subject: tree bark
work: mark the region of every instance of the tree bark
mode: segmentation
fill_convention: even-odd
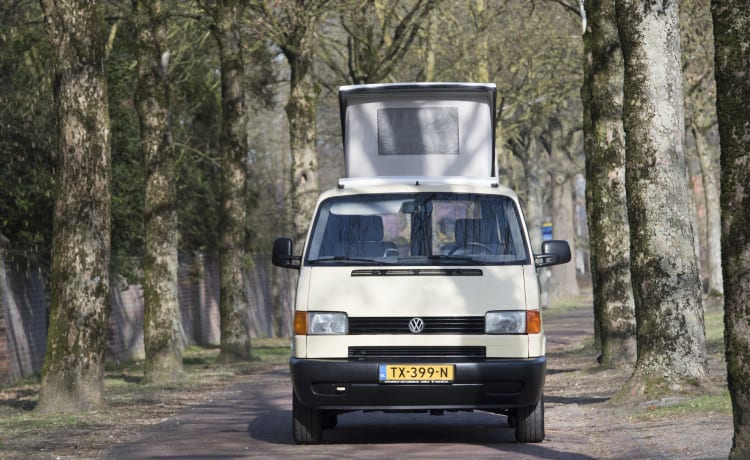
[[[425,52],[426,56],[424,62],[423,81],[430,82],[435,81],[436,51],[439,33],[438,28],[439,17],[436,11],[432,10],[428,18],[428,23],[425,35]]]
[[[704,292],[716,297],[721,297],[723,290],[721,267],[721,232],[719,190],[719,144],[708,140],[713,137],[716,124],[714,65],[714,45],[712,36],[706,36],[706,30],[712,28],[710,9],[710,2],[698,0],[682,0],[680,4],[680,31],[682,55],[682,67],[685,102],[686,137],[695,140],[692,148],[686,143],[690,178],[701,177],[700,185],[694,182],[691,196],[695,204],[694,218],[697,241],[696,247],[700,256],[702,277]]]
[[[708,282],[708,293],[714,295],[723,295],[723,281],[721,259],[721,223],[720,194],[716,169],[714,165],[715,159],[706,139],[706,135],[701,128],[692,125],[691,129],[696,143],[696,153],[699,161],[703,187],[706,212],[705,218],[707,266],[706,270]]]
[[[475,74],[472,75],[473,81],[479,82],[481,83],[490,82],[489,45],[489,36],[487,33],[479,34],[479,38],[476,43],[475,53],[476,53],[478,62],[474,70]],[[487,13],[487,7],[486,0],[474,0],[473,14],[474,13],[478,21],[484,21],[484,17]]]
[[[722,257],[725,306],[725,339],[728,382],[733,407],[734,429],[733,445],[729,457],[735,459],[750,459],[750,195],[750,110],[750,80],[747,73],[750,68],[750,5],[745,0],[712,0],[712,8],[715,48],[715,72],[717,88],[717,105],[721,150]]]
[[[596,327],[601,348],[601,365],[614,368],[622,363],[634,362],[636,358],[636,335],[635,312],[630,271],[629,232],[625,183],[625,139],[622,122],[622,97],[623,62],[617,30],[614,0],[585,2],[588,24],[584,39],[589,61],[584,64],[586,84],[582,89],[585,111],[584,145],[586,156],[587,212],[590,238],[590,257]]]
[[[562,120],[552,118],[548,123],[547,133],[550,164],[550,183],[551,205],[550,209],[553,238],[568,241],[574,260],[576,253],[576,222],[573,184],[575,176],[574,165],[569,153],[576,138],[576,129],[571,127]],[[549,294],[550,304],[554,305],[564,299],[580,295],[577,277],[577,268],[575,262],[550,267],[550,275]]]
[[[41,0],[46,28],[52,52],[53,87],[58,128],[57,154],[55,172],[55,197],[50,297],[50,320],[38,409],[43,412],[77,412],[96,409],[103,402],[103,370],[110,300],[109,260],[110,252],[111,149],[106,78],[104,70],[104,45],[105,41],[104,4],[100,2]]]
[[[178,299],[178,227],[176,198],[176,151],[173,146],[170,125],[170,86],[168,78],[168,64],[170,53],[167,47],[167,11],[162,0],[135,0],[133,13],[138,34],[138,82],[135,93],[134,102],[140,120],[141,148],[146,170],[145,199],[144,313],[145,383],[159,383],[179,380],[182,376],[182,348],[181,317]]]
[[[542,227],[544,220],[544,213],[545,193],[547,171],[543,165],[547,164],[549,160],[544,149],[540,144],[535,133],[527,133],[523,152],[525,169],[525,185],[526,191],[525,214],[529,229],[532,251],[538,254],[541,250],[542,236]]]
[[[626,187],[630,233],[631,271],[636,313],[638,355],[634,372],[624,391],[635,399],[689,390],[704,383],[707,373],[702,301],[689,204],[686,165],[682,143],[684,133],[681,64],[677,2],[667,0],[647,2],[632,0],[617,0],[616,7],[619,36],[624,56],[624,90],[623,123],[626,136]]]
[[[575,212],[573,182],[573,177],[563,174],[553,174],[552,187],[552,218],[553,238],[568,241],[574,260],[576,255],[575,244],[576,235],[575,224]],[[578,285],[576,263],[572,262],[567,264],[551,267],[550,290],[550,303],[553,305],[562,300],[580,295],[580,290]]]
[[[290,173],[291,189],[291,207],[294,239],[299,251],[304,243],[316,202],[319,188],[316,125],[316,104],[319,92],[319,88],[313,80],[312,71],[313,54],[310,42],[312,31],[308,30],[299,34],[299,42],[284,49],[290,68],[290,89],[289,98],[285,108],[287,114],[289,126],[290,146],[292,158]]]
[[[246,294],[244,270],[245,263],[247,162],[247,150],[246,112],[242,82],[244,74],[240,21],[245,3],[239,0],[214,1],[212,30],[220,51],[222,110],[222,125],[220,137],[222,180],[222,201],[219,249],[220,265],[220,326],[221,332],[220,359],[224,361],[251,359],[251,352],[249,308]]]

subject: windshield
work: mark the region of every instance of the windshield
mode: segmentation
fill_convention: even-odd
[[[314,265],[483,265],[528,264],[529,258],[525,238],[521,228],[519,214],[514,203],[510,198],[494,195],[446,193],[360,195],[330,198],[321,204],[314,225],[305,262]]]

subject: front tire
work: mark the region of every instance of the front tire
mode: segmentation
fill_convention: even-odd
[[[328,411],[329,412],[322,412],[322,429],[331,429],[335,428],[338,422],[338,415],[336,412],[332,412]]]
[[[294,442],[297,444],[316,444],[321,442],[322,438],[322,415],[320,410],[303,405],[298,399],[295,393],[293,396],[293,421],[292,425]]]
[[[545,436],[544,423],[544,397],[542,395],[536,405],[524,407],[516,409],[514,418],[515,430],[515,437],[518,442],[525,443],[535,443],[542,442]]]

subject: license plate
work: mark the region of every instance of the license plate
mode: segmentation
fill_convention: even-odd
[[[411,364],[398,364],[394,365],[382,364],[379,367],[379,383],[411,383],[422,384],[451,383],[454,381],[455,365]]]

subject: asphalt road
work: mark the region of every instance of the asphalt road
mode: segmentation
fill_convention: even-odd
[[[594,458],[598,449],[592,438],[576,428],[578,423],[585,423],[585,415],[577,405],[548,401],[545,418],[547,437],[542,444],[519,444],[514,441],[514,432],[504,416],[480,412],[472,413],[448,413],[442,416],[415,414],[352,413],[340,415],[338,426],[332,430],[324,430],[323,444],[303,446],[293,445],[291,430],[291,387],[287,369],[279,369],[252,377],[246,382],[230,388],[215,399],[193,407],[149,430],[136,440],[116,447],[108,453],[107,458],[123,459],[166,458],[172,459],[187,458],[360,458],[488,458],[493,457],[549,459]],[[548,348],[556,344],[555,331],[548,329]],[[580,333],[591,334],[591,328],[583,326]],[[577,326],[592,324],[588,319],[577,322]],[[568,332],[562,343],[570,340]]]

